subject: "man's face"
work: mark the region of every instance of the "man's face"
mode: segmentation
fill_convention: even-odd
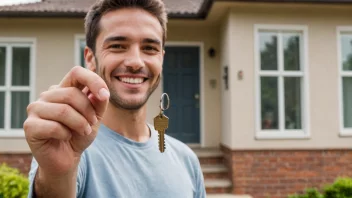
[[[100,23],[100,32],[96,40],[96,49],[95,58],[90,50],[86,54],[86,58],[89,64],[105,81],[110,91],[110,102],[116,107],[125,109],[134,110],[141,108],[147,101],[149,97],[159,84],[164,52],[162,46],[162,28],[157,18],[142,9],[132,8],[127,9],[121,9],[109,12],[102,17]]]

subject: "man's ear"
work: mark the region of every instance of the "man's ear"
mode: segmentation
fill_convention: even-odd
[[[85,62],[88,69],[94,72],[96,72],[96,64],[95,57],[93,52],[90,48],[86,46],[84,50],[84,52]]]

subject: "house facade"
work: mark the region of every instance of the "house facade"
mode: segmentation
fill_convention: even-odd
[[[224,154],[224,163],[228,169],[232,184],[229,192],[235,194],[248,194],[254,197],[285,197],[291,193],[300,192],[309,187],[320,187],[340,176],[352,176],[352,1],[325,0],[271,1],[232,0],[208,1],[179,1],[165,0],[169,13],[168,31],[162,79],[161,83],[148,102],[148,122],[153,123],[152,119],[159,113],[159,101],[162,93],[168,93],[171,100],[171,108],[165,112],[171,120],[167,133],[194,148],[219,147]],[[23,172],[28,171],[31,155],[23,133],[22,125],[26,115],[26,106],[52,85],[57,84],[74,65],[84,66],[81,50],[85,47],[83,19],[85,13],[92,1],[77,0],[69,2],[61,0],[50,0],[31,4],[4,6],[0,8],[0,161],[21,168]]]

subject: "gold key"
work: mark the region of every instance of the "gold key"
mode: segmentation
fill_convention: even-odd
[[[158,131],[159,135],[159,149],[162,154],[165,150],[165,140],[164,136],[167,128],[168,128],[169,118],[166,116],[165,116],[163,112],[169,108],[169,105],[170,101],[168,96],[166,93],[162,94],[160,102],[160,112],[154,119],[154,126],[157,131]],[[166,104],[168,104],[166,108],[164,107],[163,100],[164,96],[166,96],[168,103]]]

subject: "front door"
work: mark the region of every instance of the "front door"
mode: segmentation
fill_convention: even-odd
[[[166,51],[164,59],[163,72],[163,91],[169,95],[171,102],[169,110],[165,111],[165,115],[169,116],[169,127],[167,130],[167,134],[185,143],[194,144],[200,143],[200,90],[199,86],[200,48],[197,46],[167,46],[165,50]]]

